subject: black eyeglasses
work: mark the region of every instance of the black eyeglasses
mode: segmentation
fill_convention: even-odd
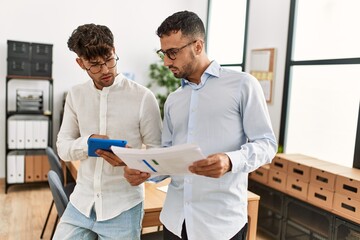
[[[116,57],[112,58],[111,58],[107,60],[103,63],[98,63],[93,65],[88,68],[84,68],[88,71],[89,71],[94,74],[99,73],[104,65],[109,69],[114,68],[117,64],[118,59],[119,61],[119,57],[115,54]]]
[[[195,40],[179,48],[172,48],[165,51],[161,49],[157,51],[156,52],[161,59],[163,60],[165,56],[166,55],[169,59],[173,60],[177,59],[176,58],[177,53],[186,47],[189,46],[197,41],[198,40]]]

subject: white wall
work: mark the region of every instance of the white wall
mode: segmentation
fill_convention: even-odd
[[[75,84],[88,80],[87,74],[80,69],[75,62],[75,54],[67,49],[67,40],[73,30],[79,25],[87,23],[93,23],[106,25],[112,30],[115,37],[115,44],[117,53],[120,58],[117,70],[127,72],[134,72],[136,81],[142,84],[148,83],[148,66],[158,59],[154,50],[159,48],[160,44],[155,32],[157,28],[166,17],[177,11],[184,10],[195,11],[205,22],[207,11],[207,0],[196,1],[188,0],[133,0],[129,1],[121,0],[96,1],[92,0],[60,1],[36,0],[32,1],[14,0],[8,1],[0,0],[0,112],[0,179],[5,177],[5,79],[7,72],[7,39],[12,40],[53,44],[54,113],[54,132],[58,132],[63,93]]]
[[[0,125],[0,149],[0,178],[5,177],[5,88],[7,45],[7,39],[32,42],[49,43],[54,44],[53,55],[54,101],[54,132],[58,132],[59,118],[63,93],[75,84],[83,82],[87,79],[87,74],[77,67],[75,60],[75,54],[69,51],[66,44],[67,40],[71,33],[78,25],[92,22],[109,26],[114,33],[117,53],[120,58],[118,69],[125,72],[134,72],[137,83],[146,84],[148,81],[148,66],[158,59],[153,49],[158,49],[160,45],[155,31],[164,18],[176,11],[188,9],[195,12],[206,22],[207,0],[154,0],[150,1],[144,0],[134,0],[130,1],[118,0],[111,0],[103,2],[91,0],[63,1],[54,1],[38,0],[30,1],[14,0],[8,1],[0,0]],[[250,17],[248,37],[247,63],[250,63],[250,49],[275,47],[277,51],[275,76],[272,101],[268,106],[276,136],[279,137],[282,95],[285,61],[287,32],[290,0],[279,0],[275,1],[261,0],[251,0],[250,7]]]
[[[276,48],[275,71],[275,75],[274,84],[272,90],[272,101],[268,105],[268,107],[274,131],[278,140],[279,135],[281,112],[285,66],[286,52],[288,27],[290,3],[290,0],[279,0],[275,1],[261,0],[251,0],[250,6],[249,25],[247,47],[247,66],[250,66],[251,58],[250,59],[252,49],[266,48]],[[245,68],[247,72],[250,69]]]

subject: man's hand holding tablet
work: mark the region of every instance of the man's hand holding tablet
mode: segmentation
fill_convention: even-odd
[[[92,135],[88,140],[88,156],[91,157],[101,157],[108,162],[113,166],[125,166],[125,165],[121,159],[114,154],[111,150],[110,146],[126,147],[127,141],[125,140],[112,139],[108,139],[108,137],[104,135]]]

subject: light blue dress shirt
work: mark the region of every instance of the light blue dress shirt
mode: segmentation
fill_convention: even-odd
[[[270,163],[277,150],[277,143],[273,131],[264,96],[259,83],[254,77],[249,74],[222,68],[217,62],[213,61],[206,70],[201,77],[201,83],[197,85],[182,78],[182,86],[174,92],[169,95],[165,104],[165,111],[162,138],[162,145],[166,147],[186,143],[195,143],[199,145],[205,156],[215,153],[224,152],[231,158],[232,170],[219,178],[213,178],[196,175],[178,176],[171,176],[171,180],[162,212],[160,218],[162,223],[174,234],[181,236],[182,223],[185,219],[188,238],[192,240],[222,240],[227,240],[234,236],[247,222],[247,193],[248,173],[256,169],[263,164]]]

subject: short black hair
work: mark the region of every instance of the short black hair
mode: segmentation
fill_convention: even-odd
[[[182,35],[190,38],[194,38],[201,37],[204,41],[205,35],[205,29],[204,25],[202,21],[198,16],[198,15],[192,12],[188,11],[180,11],[166,18],[158,28],[156,33],[160,38],[164,35],[169,35],[175,32],[181,31]]]
[[[101,25],[96,25],[94,23],[82,25],[76,28],[72,33],[67,43],[70,50],[76,53],[80,57],[82,57],[88,60],[93,59],[100,56],[105,58],[110,56],[114,47],[114,38],[112,33],[108,27]]]

